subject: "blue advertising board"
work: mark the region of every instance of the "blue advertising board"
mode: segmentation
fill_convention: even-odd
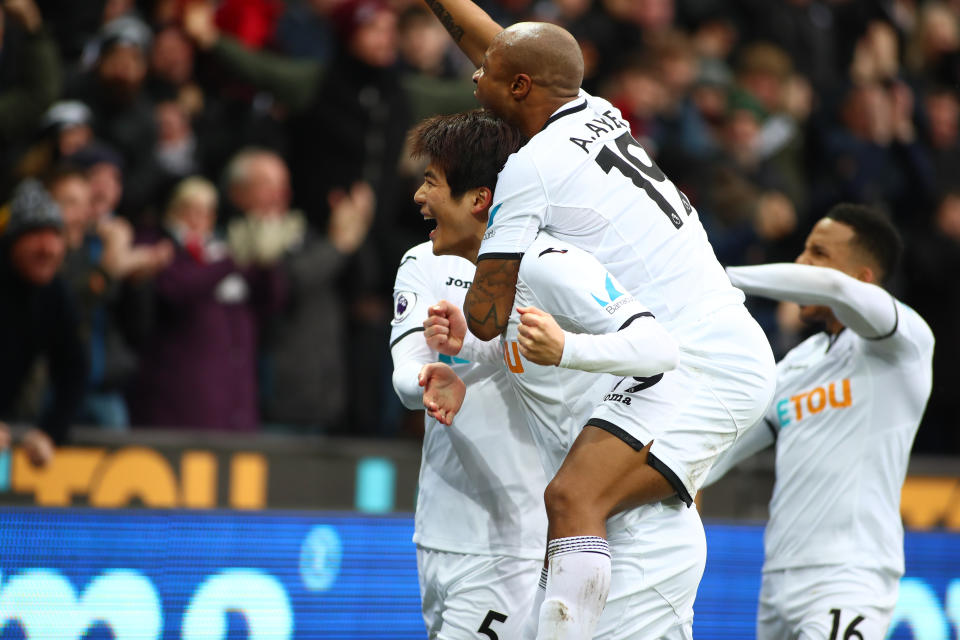
[[[0,508],[0,640],[202,639],[206,640],[313,639],[401,639],[426,637],[420,613],[411,516],[379,517],[307,512],[180,511]],[[762,558],[762,526],[707,524],[709,562],[697,599],[695,637],[703,640],[752,637]],[[960,634],[960,535],[943,533],[907,533],[907,569],[891,635],[892,639],[953,640]]]

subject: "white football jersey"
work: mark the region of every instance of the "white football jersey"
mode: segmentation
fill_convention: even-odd
[[[425,362],[439,360],[450,364],[467,386],[464,404],[449,428],[427,416],[417,499],[414,541],[422,547],[464,554],[504,555],[532,559],[543,559],[546,537],[546,515],[542,496],[548,480],[504,369],[497,364],[479,364],[430,352],[423,338],[423,324],[429,306],[443,299],[461,307],[476,268],[467,260],[453,256],[434,256],[430,241],[410,249],[402,259],[395,282],[391,346],[400,340],[421,340]]]
[[[610,103],[581,91],[579,98],[556,111],[541,131],[507,161],[499,177],[484,239],[479,257],[518,258],[526,252],[540,229],[595,256],[633,294],[683,343],[682,325],[723,305],[743,303],[743,294],[732,286],[717,260],[696,212],[682,193],[666,178],[632,137],[627,123]]]
[[[594,258],[582,250],[541,232],[525,254],[519,269],[515,307],[534,306],[551,314],[564,330],[580,333],[599,334],[615,332],[626,324],[649,314],[649,310],[626,291],[616,278]],[[505,367],[520,399],[524,414],[539,445],[548,475],[552,477],[559,468],[568,450],[588,420],[593,409],[622,378],[553,366],[536,365],[520,355],[518,339],[519,315],[514,308],[501,341]],[[607,521],[608,537],[612,544],[631,543],[639,537],[651,540],[670,539],[672,547],[682,550],[702,544],[703,530],[695,509],[688,509],[676,500],[669,505],[659,503],[648,505],[619,514]],[[655,570],[652,562],[648,570]]]
[[[912,443],[931,390],[934,338],[929,327],[914,310],[896,300],[897,325],[891,336],[870,340],[846,329],[833,339],[826,333],[817,334],[796,347],[778,365],[778,383],[774,401],[765,419],[776,434],[776,479],[765,536],[765,571],[833,564],[842,564],[886,569],[900,573],[904,570],[902,525],[898,508]]]
[[[520,265],[514,306],[501,342],[505,365],[544,458],[544,466],[552,478],[589,416],[592,409],[621,378],[610,375],[535,364],[520,355],[518,337],[520,317],[515,307],[533,306],[550,313],[564,330],[577,333],[600,334],[616,332],[632,318],[650,311],[627,292],[599,262],[584,252],[545,233],[541,233],[529,248]]]

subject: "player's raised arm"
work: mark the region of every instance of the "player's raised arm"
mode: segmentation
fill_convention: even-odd
[[[485,12],[470,0],[424,0],[425,4],[437,17],[455,42],[475,66],[479,67],[486,51],[493,39],[503,28]]]
[[[726,269],[733,284],[748,294],[796,302],[802,305],[821,305],[830,307],[839,322],[864,338],[878,338],[888,336],[895,330],[897,323],[897,312],[894,297],[877,285],[861,281],[833,268],[786,263],[731,268]]]

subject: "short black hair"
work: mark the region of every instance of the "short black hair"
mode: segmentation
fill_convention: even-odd
[[[903,243],[900,234],[887,216],[868,206],[846,203],[836,205],[827,213],[826,217],[851,227],[855,235],[853,243],[875,260],[881,271],[877,280],[881,282],[894,273],[899,263],[903,249]]]
[[[498,174],[509,156],[525,144],[526,140],[519,130],[483,108],[455,114],[435,116],[422,121],[411,133],[410,139],[412,154],[415,158],[427,158],[443,171],[452,197],[459,200],[469,189],[484,187],[495,189]]]

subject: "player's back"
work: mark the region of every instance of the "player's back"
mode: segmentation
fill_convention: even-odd
[[[670,329],[726,304],[741,304],[744,296],[732,286],[715,257],[699,219],[686,197],[666,178],[631,135],[628,125],[607,101],[582,93],[579,99],[564,106],[530,142],[508,160],[498,182],[489,226],[480,255],[521,253],[539,228],[592,254]]]
[[[464,402],[452,425],[448,427],[431,418],[426,419],[415,523],[415,542],[425,547],[456,553],[506,555],[534,559],[542,558],[546,531],[546,517],[542,496],[548,478],[539,463],[539,456],[505,371],[497,364],[474,363],[441,355],[438,360],[448,363],[466,384],[467,392]],[[422,325],[430,305],[444,299],[460,307],[473,275],[475,266],[460,257],[433,255],[429,241],[410,249],[401,262],[394,291],[395,315],[392,325],[391,344],[400,339],[423,340]]]
[[[894,334],[878,340],[866,340],[847,328],[833,339],[825,333],[815,335],[791,351],[778,365],[778,387],[767,420],[777,431],[776,480],[765,537],[766,570],[835,564],[870,567],[903,573],[902,525],[899,512],[900,494],[909,459],[910,448],[930,392],[933,338],[928,326],[916,312],[897,301],[898,323]]]
[[[515,307],[534,306],[551,314],[562,328],[572,332],[597,334],[614,332],[647,309],[632,297],[622,292],[613,302],[601,298],[620,285],[594,257],[545,233],[541,232],[520,264]],[[503,337],[504,364],[523,407],[526,418],[545,459],[548,473],[552,475],[559,467],[566,453],[583,428],[595,407],[621,378],[607,374],[597,374],[554,366],[543,366],[530,362],[519,353],[518,337],[519,315],[514,308]],[[661,513],[665,507],[659,504],[646,506],[612,519],[611,541],[621,532],[631,538],[641,529],[647,530],[648,525],[641,514]],[[678,512],[677,527],[684,529],[690,514],[682,515],[684,508]],[[670,499],[671,507],[683,504],[677,499]]]

